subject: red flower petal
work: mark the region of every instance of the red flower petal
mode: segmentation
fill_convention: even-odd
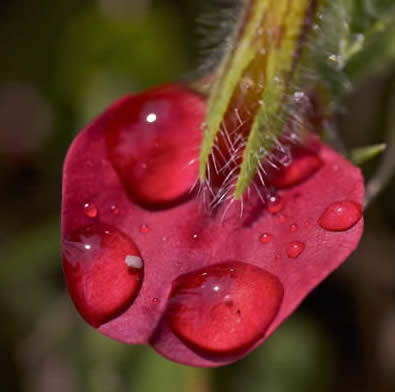
[[[219,366],[241,358],[265,340],[290,315],[309,292],[344,261],[356,247],[362,233],[361,205],[363,200],[363,180],[359,169],[319,142],[313,160],[321,164],[312,171],[291,166],[281,172],[282,178],[295,178],[294,173],[309,173],[278,192],[277,198],[281,201],[281,209],[272,213],[253,200],[248,201],[241,220],[239,208],[229,208],[224,220],[221,211],[211,216],[202,210],[198,196],[188,193],[197,177],[197,166],[192,165],[184,176],[185,163],[196,158],[200,141],[197,135],[204,117],[204,105],[199,97],[180,87],[167,86],[118,101],[78,136],[69,151],[64,170],[63,209],[62,227],[65,253],[69,239],[93,223],[110,225],[134,242],[144,264],[144,280],[133,301],[127,294],[121,307],[115,313],[106,311],[98,318],[101,332],[117,340],[128,343],[150,343],[158,351],[172,360],[197,366]],[[206,297],[203,289],[194,303],[199,310],[203,322],[202,337],[194,336],[196,328],[180,315],[180,310],[189,304],[183,293],[187,288],[203,284],[198,275],[203,270],[221,278],[221,267],[234,260],[244,266],[237,282],[227,287],[235,303],[246,316],[241,329],[235,327],[234,313],[227,313],[225,293],[216,307],[215,296]],[[158,95],[172,102],[171,115],[152,138],[148,123],[133,129],[127,121],[137,124],[132,112],[156,101]],[[359,207],[359,215],[351,213],[352,224],[333,231],[321,223],[335,201]],[[131,142],[119,161],[114,156],[108,134],[120,134],[131,128]],[[153,157],[155,148],[145,141],[147,131],[149,140],[159,141],[161,154],[153,162],[148,177],[134,173],[136,162],[145,162],[145,156]],[[87,320],[98,325],[87,314],[77,290],[73,289],[76,277],[65,267],[66,279],[76,306]],[[106,287],[109,299],[102,290],[103,309],[110,309],[113,280],[109,280]],[[97,215],[89,217],[83,212],[87,202],[97,207]],[[222,320],[224,331],[236,331],[232,344],[219,329],[219,320]],[[294,164],[307,161],[301,151]],[[284,287],[282,301],[278,301],[280,284]],[[184,102],[194,102],[192,110]],[[167,155],[168,145],[175,153]],[[157,107],[153,105],[149,112],[154,113]],[[131,175],[122,169],[129,166]],[[125,247],[120,240],[119,249]],[[252,313],[254,307],[260,315]]]

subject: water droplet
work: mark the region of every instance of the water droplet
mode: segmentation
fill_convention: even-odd
[[[280,223],[285,223],[286,222],[286,218],[282,213],[281,215],[280,213],[279,218]]]
[[[361,204],[353,201],[346,200],[344,201],[339,201],[332,204],[325,210],[321,216],[318,221],[319,225],[323,228],[330,231],[344,231],[351,228],[353,226],[359,221],[362,215],[362,208]]]
[[[321,159],[316,155],[310,152],[304,152],[296,151],[292,157],[292,162],[289,166],[281,168],[278,172],[275,173],[272,182],[275,187],[281,189],[290,187],[299,184],[304,181],[311,177],[316,171],[322,167],[323,163]]]
[[[180,276],[174,283],[167,311],[167,319],[170,327],[177,336],[187,344],[196,349],[212,355],[231,355],[246,350],[262,337],[278,312],[283,298],[283,287],[278,278],[267,271],[252,265],[238,262],[229,262],[209,266],[203,270],[197,271]]]
[[[92,202],[86,202],[83,207],[84,211],[84,214],[88,217],[92,219],[96,218],[98,214],[98,209],[94,203]]]
[[[284,207],[284,203],[282,198],[278,196],[274,196],[274,195],[268,198],[267,206],[266,207],[268,211],[272,214],[275,214],[281,211]]]
[[[305,247],[305,245],[303,242],[297,241],[293,241],[295,242],[290,242],[287,249],[287,254],[289,258],[294,258],[294,259],[300,256],[300,254],[304,251]]]
[[[159,302],[159,298],[155,297],[152,299],[152,304],[158,304]]]
[[[140,289],[143,277],[143,263],[139,252],[134,242],[127,235],[108,225],[94,224],[80,229],[72,233],[63,243],[63,263],[67,285],[74,303],[81,314],[89,323],[96,327],[116,317],[122,313],[132,304]]]
[[[289,231],[292,232],[296,232],[297,230],[297,225],[295,224],[291,224],[289,228]]]
[[[118,215],[120,211],[118,207],[116,205],[112,205],[111,207],[111,211],[114,215]]]
[[[198,240],[198,233],[197,235],[196,233],[192,235],[192,238],[196,240],[197,238]]]
[[[267,233],[263,233],[260,237],[260,242],[264,244],[270,243],[272,240],[273,236],[271,234]]]
[[[171,207],[191,197],[191,190],[198,176],[199,168],[199,162],[195,158],[201,142],[202,134],[200,126],[205,114],[205,105],[199,96],[190,92],[179,86],[173,85],[149,90],[143,93],[125,98],[112,108],[112,116],[107,117],[106,130],[106,143],[109,159],[130,197],[137,203],[144,207],[158,209]]]
[[[148,233],[150,230],[149,226],[145,224],[142,224],[140,227],[140,232],[146,234],[144,233]]]
[[[225,295],[224,300],[225,305],[231,307],[229,306],[233,306],[234,305],[233,300],[231,295]]]

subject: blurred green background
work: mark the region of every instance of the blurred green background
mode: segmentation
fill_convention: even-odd
[[[296,313],[262,346],[244,360],[221,369],[194,369],[172,363],[159,356],[148,346],[126,346],[103,337],[79,318],[66,293],[61,268],[59,237],[62,163],[68,147],[76,133],[119,95],[188,76],[197,66],[201,55],[195,20],[211,1],[185,0],[3,0],[0,4],[0,342],[0,390],[33,392],[182,391],[200,392],[223,391],[307,392],[328,391],[395,391],[395,181],[391,183],[369,209],[366,218],[366,230],[360,248],[348,262],[310,295]],[[391,114],[395,109],[395,71],[390,67],[385,71],[360,81],[347,98],[338,120],[346,145],[350,147],[382,142],[390,131],[395,132],[395,119]],[[365,168],[366,175],[371,175],[380,159],[376,159]]]

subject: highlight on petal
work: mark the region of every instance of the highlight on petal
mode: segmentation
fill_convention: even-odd
[[[78,135],[69,151],[64,168],[62,215],[62,232],[65,277],[72,299],[83,317],[105,335],[128,344],[151,344],[155,350],[171,360],[194,366],[213,367],[230,363],[243,357],[263,342],[297,307],[307,294],[346,259],[358,244],[364,226],[360,207],[363,201],[363,181],[360,170],[338,154],[319,142],[313,148],[299,149],[291,165],[273,173],[272,180],[278,188],[265,205],[252,194],[241,209],[236,202],[210,214],[203,208],[198,194],[190,192],[198,175],[198,162],[189,163],[197,156],[201,139],[200,127],[205,115],[205,105],[201,97],[180,86],[165,86],[119,100]],[[100,250],[92,254],[86,245]]]

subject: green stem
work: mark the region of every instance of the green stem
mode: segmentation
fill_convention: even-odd
[[[207,124],[201,150],[200,161],[200,177],[203,182],[210,182],[215,177],[221,184],[210,184],[215,193],[227,189],[226,182],[232,181],[233,198],[240,199],[256,174],[259,164],[275,147],[289,117],[290,98],[298,91],[298,84],[300,77],[299,66],[304,61],[308,45],[305,45],[318,8],[323,3],[319,0],[246,0],[244,10],[234,34],[234,44],[229,50],[220,66],[216,81],[210,93],[208,105]],[[210,171],[214,166],[216,171],[212,176]]]

